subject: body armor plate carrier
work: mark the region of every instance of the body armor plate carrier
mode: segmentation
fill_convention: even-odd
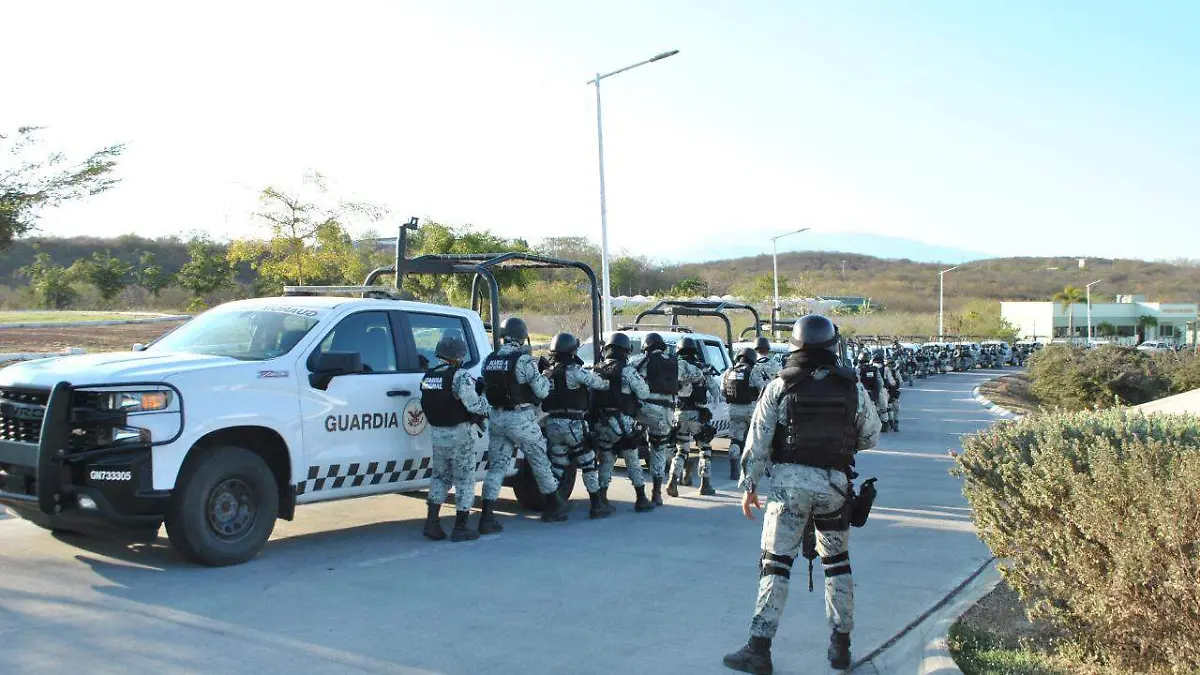
[[[453,383],[458,368],[443,364],[436,367],[427,372],[421,382],[421,401],[428,423],[435,427],[452,427],[472,420],[471,416],[463,404],[454,394]]]
[[[858,403],[855,371],[838,367],[824,379],[816,379],[799,368],[788,368],[780,374],[786,383],[785,394],[781,400],[787,411],[775,431],[771,458],[774,463],[788,463],[848,471],[854,464],[857,432],[856,417]]]
[[[752,386],[750,380],[754,364],[741,363],[728,370],[724,376],[722,385],[724,396],[729,404],[752,404],[757,400],[760,390]]]
[[[652,394],[670,396],[677,396],[680,387],[679,383],[677,357],[669,356],[661,352],[649,352],[639,366]]]
[[[637,415],[637,398],[631,393],[626,393],[622,391],[623,380],[622,375],[625,363],[615,360],[609,360],[600,365],[595,372],[609,382],[609,388],[595,392],[594,403],[596,409],[609,413],[618,412],[630,416]]]
[[[865,389],[871,396],[873,400],[878,398],[881,392],[882,386],[882,379],[880,373],[874,366],[868,365],[859,366],[858,373],[858,377]]]
[[[493,353],[486,358],[483,368],[483,377],[486,387],[486,396],[491,406],[498,408],[511,408],[524,404],[535,403],[537,399],[531,387],[517,381],[516,371],[518,359],[525,354],[519,350],[506,354]]]
[[[567,381],[567,363],[555,363],[551,370],[544,373],[551,381],[551,391],[542,403],[543,410],[548,413],[585,413],[589,407],[590,398],[588,388],[584,386],[574,389],[569,389]]]

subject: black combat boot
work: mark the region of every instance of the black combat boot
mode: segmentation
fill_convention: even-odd
[[[482,509],[478,527],[478,531],[481,535],[485,535],[499,533],[503,530],[502,526],[496,519],[493,511],[495,502],[492,500],[482,500]]]
[[[730,457],[729,460],[730,470],[729,479],[736,481],[740,478],[740,462],[738,458]]]
[[[548,493],[543,493],[543,510],[541,518],[542,522],[549,523],[566,521],[569,517],[569,507],[567,501],[555,490]]]
[[[678,484],[675,473],[672,472],[668,480],[666,488],[666,495],[673,497],[679,497],[678,488]]]
[[[431,502],[427,502],[427,516],[422,534],[427,538],[431,540],[438,541],[444,540],[447,536],[439,521],[440,504],[435,504]]]
[[[716,492],[712,485],[709,477],[705,476],[706,477],[701,477],[701,481],[699,494],[703,496],[712,496],[716,494]]]
[[[614,509],[605,503],[601,491],[589,495],[591,505],[588,518],[595,519],[605,518],[610,516],[614,513]]]
[[[645,486],[643,485],[635,488],[636,495],[635,508],[635,512],[642,513],[652,511],[655,507],[653,503],[646,497],[645,490]]]
[[[604,506],[614,511],[615,513],[615,508],[610,504],[607,493],[609,488],[605,487],[599,489],[598,493]]]
[[[770,638],[751,637],[747,645],[737,652],[726,655],[723,661],[725,666],[731,669],[756,675],[772,675],[773,669],[770,652],[771,642]]]
[[[452,542],[472,541],[477,540],[480,536],[478,532],[470,528],[468,523],[470,511],[456,511],[456,515],[455,524],[450,537]]]
[[[688,487],[692,487],[694,483],[693,478],[695,473],[695,469],[698,459],[689,457],[685,460],[684,467],[684,474],[681,485]]]
[[[899,428],[898,419],[893,419],[891,423],[892,431],[897,433],[899,432]]]
[[[653,484],[651,500],[655,506],[662,506],[664,503],[662,495],[662,486],[663,482],[662,478],[653,478]]]
[[[835,630],[832,634],[828,651],[828,657],[832,668],[839,670],[844,670],[850,667],[851,662],[850,649],[850,635],[847,633],[842,633]]]

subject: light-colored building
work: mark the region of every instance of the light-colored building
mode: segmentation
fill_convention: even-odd
[[[1092,303],[1091,312],[1093,335],[1096,339],[1109,339],[1126,344],[1137,344],[1142,317],[1150,317],[1153,321],[1147,320],[1142,327],[1142,339],[1153,339],[1192,344],[1198,315],[1198,306],[1194,303],[1171,303],[1147,302],[1144,295],[1119,295],[1114,303]],[[1038,339],[1048,342],[1051,338],[1086,340],[1088,333],[1088,311],[1086,303],[1078,303],[1066,309],[1057,302],[1001,302],[1001,317],[1017,328],[1020,339]],[[1115,337],[1108,334],[1110,325],[1115,331]]]

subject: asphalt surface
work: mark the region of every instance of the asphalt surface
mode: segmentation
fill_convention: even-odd
[[[0,518],[0,673],[112,673],[498,673],[563,674],[726,673],[720,657],[744,644],[756,587],[761,523],[745,521],[722,454],[715,463],[719,496],[700,498],[692,487],[651,514],[634,514],[628,481],[618,475],[611,494],[619,514],[607,520],[588,521],[583,486],[578,485],[570,522],[544,525],[509,501],[501,503],[504,534],[470,543],[428,542],[419,535],[425,506],[419,496],[385,496],[303,507],[294,523],[281,523],[261,556],[241,566],[211,570],[186,564],[169,548],[164,535],[153,544],[127,545],[70,536],[58,538],[14,518]],[[922,380],[902,394],[901,433],[883,435],[880,448],[859,455],[862,476],[879,478],[879,497],[868,527],[852,531],[851,548],[857,602],[853,649],[856,660],[889,640],[977,569],[990,555],[976,537],[947,450],[959,448],[959,437],[995,421],[971,396],[972,388],[997,373],[980,371]],[[777,674],[830,672],[824,654],[829,632],[824,618],[819,565],[815,593],[807,593],[807,574],[798,564],[786,616],[773,650]]]

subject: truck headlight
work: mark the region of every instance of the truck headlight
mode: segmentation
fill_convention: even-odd
[[[172,393],[168,390],[156,391],[121,392],[107,393],[101,397],[101,407],[105,409],[110,410],[130,413],[135,412],[152,412],[165,410],[171,405]]]

